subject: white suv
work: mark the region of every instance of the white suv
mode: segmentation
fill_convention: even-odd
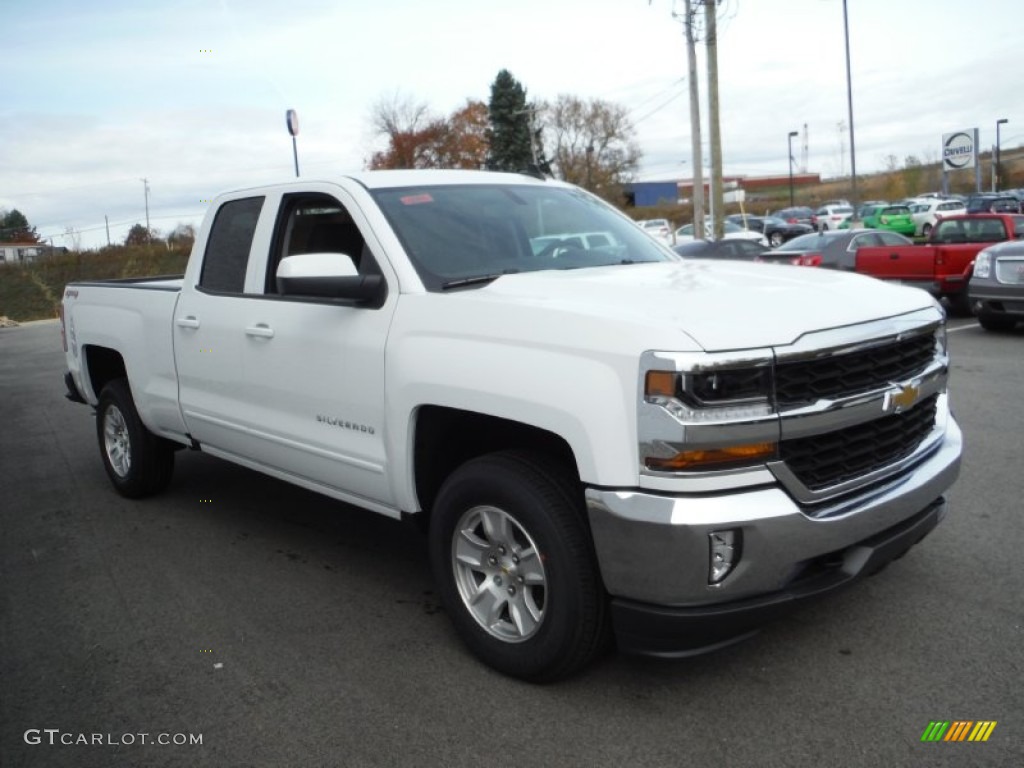
[[[831,205],[827,204],[818,208],[815,212],[813,220],[815,227],[820,231],[824,231],[838,229],[841,223],[853,215],[853,208],[849,205]]]
[[[966,213],[966,204],[958,199],[932,199],[930,200],[923,200],[910,206],[911,215],[915,225],[915,236],[929,237],[936,221],[944,216],[962,214]]]
[[[652,236],[670,246],[676,245],[670,223],[667,219],[661,218],[662,219],[638,220],[636,223],[646,232]]]

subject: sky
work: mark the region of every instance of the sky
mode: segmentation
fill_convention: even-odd
[[[446,115],[471,98],[486,101],[496,73],[506,68],[526,87],[528,99],[551,100],[564,93],[614,102],[628,109],[642,154],[639,180],[687,178],[692,174],[685,39],[678,19],[684,0],[333,0],[4,0],[4,36],[0,65],[0,209],[18,208],[55,245],[98,247],[108,240],[121,243],[131,224],[144,223],[147,183],[151,226],[165,234],[180,223],[199,224],[210,199],[220,192],[294,177],[292,146],[284,121],[287,108],[299,116],[298,155],[302,177],[317,178],[361,170],[382,141],[371,132],[372,105],[398,94],[427,104],[436,115]],[[882,170],[888,156],[938,159],[941,134],[977,126],[983,150],[995,144],[995,120],[1007,118],[1000,132],[1003,149],[1024,145],[1024,104],[1017,96],[1020,0],[848,0],[857,173]],[[762,175],[787,173],[787,133],[796,130],[792,152],[799,171],[806,124],[808,171],[830,177],[850,173],[842,0],[719,0],[719,88],[724,171],[728,174]],[[701,50],[699,78],[706,124],[706,67]]]

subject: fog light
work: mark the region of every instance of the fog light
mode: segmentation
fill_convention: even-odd
[[[740,559],[741,539],[741,532],[737,529],[709,532],[710,555],[709,572],[709,584],[718,584],[729,574]]]

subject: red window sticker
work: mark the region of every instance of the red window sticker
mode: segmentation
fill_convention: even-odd
[[[432,203],[433,199],[431,195],[426,193],[401,197],[400,200],[404,205],[415,205],[428,203]]]

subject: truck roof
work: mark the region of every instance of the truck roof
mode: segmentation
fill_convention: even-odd
[[[553,179],[540,178],[524,173],[466,170],[417,169],[419,170],[390,170],[364,171],[344,175],[371,189],[376,189],[428,185],[503,184],[540,185],[557,182]]]
[[[571,186],[555,178],[534,176],[524,172],[508,172],[446,169],[410,169],[406,170],[377,170],[282,179],[227,191],[220,193],[232,197],[255,190],[265,190],[276,187],[300,187],[314,183],[336,183],[344,178],[354,181],[369,189],[382,189],[424,186],[508,184],[530,186],[542,185]]]

